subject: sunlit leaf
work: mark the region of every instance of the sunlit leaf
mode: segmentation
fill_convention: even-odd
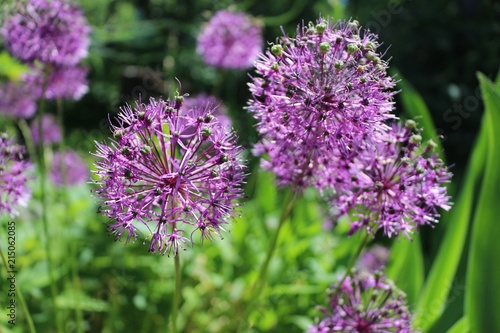
[[[411,306],[415,304],[423,284],[424,276],[424,268],[420,237],[417,233],[412,235],[412,242],[404,238],[396,240],[391,248],[391,253],[389,263],[387,270],[387,276],[396,283],[397,286],[406,293],[408,304]]]
[[[470,252],[468,261],[465,312],[470,321],[471,332],[500,332],[500,316],[497,315],[500,308],[500,298],[496,296],[500,287],[500,270],[497,264],[500,257],[500,225],[497,220],[500,215],[500,206],[497,201],[500,195],[500,90],[482,74],[478,74],[485,107],[485,122],[488,134],[488,145],[485,172],[476,210],[473,221]]]
[[[415,326],[425,331],[430,328],[443,312],[446,305],[448,295],[453,283],[458,265],[464,248],[474,199],[474,190],[478,182],[483,171],[487,145],[487,134],[484,123],[478,139],[474,147],[467,169],[465,179],[457,200],[451,211],[447,216],[447,228],[436,258],[432,266],[415,310]]]
[[[468,318],[464,317],[463,317],[455,323],[447,332],[448,333],[466,333],[470,332],[469,323],[469,322]]]

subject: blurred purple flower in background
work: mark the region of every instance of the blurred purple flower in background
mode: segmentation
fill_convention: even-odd
[[[181,108],[181,112],[185,113],[192,109],[197,110],[202,110],[208,106],[213,108],[213,114],[217,119],[220,124],[230,129],[232,125],[232,122],[229,116],[226,107],[222,103],[222,101],[218,100],[215,96],[204,94],[198,94],[198,95],[186,97]]]
[[[380,245],[374,245],[365,252],[363,254],[359,259],[356,265],[358,269],[362,271],[366,271],[372,273],[379,270],[383,270],[387,264],[389,259],[389,250],[387,247]]]
[[[61,140],[61,130],[58,124],[56,119],[53,115],[49,114],[44,114],[42,119],[43,133],[43,142],[47,144],[59,143]],[[35,118],[31,124],[31,131],[34,143],[38,144],[40,139],[39,134],[38,118]]]
[[[22,82],[7,82],[0,86],[0,113],[9,117],[20,118],[30,118],[35,114],[37,109],[36,100],[36,96],[30,86],[21,81]]]
[[[0,113],[10,117],[21,118],[30,118],[36,113],[37,107],[37,100],[41,98],[44,87],[44,78],[43,69],[32,66],[29,72],[22,74],[18,82],[8,82],[0,86]],[[48,75],[48,80],[46,84],[44,98],[50,100],[60,98],[68,100],[79,100],[88,90],[88,83],[86,77],[89,69],[77,67],[59,67],[53,66]]]
[[[5,46],[10,53],[25,62],[30,63],[39,62],[60,66],[74,66],[87,56],[89,43],[90,28],[81,10],[75,5],[62,0],[30,0],[25,4],[17,6],[18,11],[6,20],[1,30]]]
[[[237,204],[233,201],[243,196],[240,187],[243,182],[244,168],[240,160],[241,149],[236,144],[235,134],[219,123],[213,115],[213,105],[202,105],[185,113],[180,111],[184,97],[178,96],[168,101],[151,99],[148,104],[138,102],[134,110],[129,106],[123,107],[117,118],[118,125],[111,126],[114,137],[110,144],[97,143],[96,182],[97,197],[103,200],[103,206],[98,210],[111,219],[109,230],[119,240],[126,231],[128,240],[137,238],[139,232],[146,230],[151,238],[149,251],[153,253],[177,255],[180,249],[193,242],[193,237],[197,232],[202,239],[212,239],[214,233],[220,235],[227,221],[234,214]]]
[[[308,333],[344,332],[363,333],[374,332],[383,332],[406,333],[416,332],[411,326],[411,315],[406,305],[406,296],[394,286],[394,284],[379,272],[371,274],[354,272],[343,281],[341,285],[335,284],[329,289],[329,298],[328,305],[322,308],[323,318],[316,324],[310,327]]]
[[[76,152],[69,150],[64,152],[56,152],[53,157],[50,172],[50,178],[54,184],[61,186],[65,184],[68,185],[77,185],[86,183],[90,175],[89,169],[85,162]],[[64,167],[65,176],[63,175],[63,168]]]
[[[228,10],[224,10],[216,13],[204,27],[198,37],[197,46],[197,51],[203,58],[206,63],[215,67],[231,69],[246,69],[251,67],[258,56],[262,48],[263,42],[261,27],[256,22],[256,20],[243,13],[233,12]]]
[[[53,66],[48,76],[46,84],[44,98],[48,100],[52,100],[60,98],[67,100],[79,100],[87,93],[88,89],[87,74],[89,69],[77,67],[59,67]],[[44,86],[44,75],[41,69],[36,68],[32,68],[32,71],[23,76],[23,81],[35,91],[36,97],[41,99]]]
[[[340,215],[348,215],[352,210],[357,218],[351,225],[350,235],[360,229],[365,229],[369,233],[373,234],[380,229],[388,237],[396,236],[401,233],[408,237],[417,228],[422,225],[437,223],[440,215],[437,208],[448,210],[450,206],[450,198],[446,193],[445,183],[449,182],[452,175],[442,161],[434,151],[436,144],[431,141],[421,145],[422,136],[412,131],[416,128],[416,123],[410,119],[405,126],[395,125],[382,141],[375,145],[367,147],[361,151],[353,160],[349,167],[350,181],[333,198],[332,202],[333,206],[339,207]]]
[[[320,190],[348,181],[347,176],[348,161],[360,149],[378,142],[382,134],[390,128],[384,122],[392,118],[394,81],[387,73],[387,65],[378,51],[377,35],[360,29],[356,21],[340,21],[336,23],[320,18],[315,25],[311,24],[297,27],[297,36],[293,38],[285,36],[263,54],[256,63],[257,75],[249,85],[253,97],[249,102],[248,109],[258,122],[257,128],[262,140],[255,146],[254,155],[263,156],[262,166],[277,175],[279,185],[293,185],[299,187],[315,186]]]
[[[31,171],[33,165],[24,158],[25,152],[24,147],[17,145],[4,133],[0,133],[0,214],[9,214],[12,218],[20,213],[16,210],[18,206],[26,206],[31,196],[31,192],[27,185],[28,178],[27,174]]]

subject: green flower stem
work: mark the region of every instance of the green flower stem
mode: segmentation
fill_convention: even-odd
[[[286,220],[287,220],[296,204],[303,193],[301,192],[297,194],[291,189],[289,189],[284,200],[284,204],[278,224],[263,264],[259,272],[258,278],[249,290],[251,298],[247,305],[243,319],[240,323],[245,324],[260,296],[265,286],[268,268],[272,258],[276,250],[280,232]]]
[[[79,276],[78,276],[77,253],[77,243],[75,239],[69,243],[69,252],[71,260],[69,261],[71,276],[71,284],[77,295],[81,295]],[[61,139],[59,143],[59,149],[60,153],[64,154],[66,150],[64,123],[64,110],[62,98],[57,98],[57,119],[61,134]],[[62,199],[65,207],[69,207],[67,192],[68,191],[67,184],[67,168],[64,156],[61,159],[62,189]],[[79,306],[75,306],[75,312],[77,327],[77,332],[79,333],[83,332],[83,315]],[[67,212],[64,217],[65,225],[70,225]]]
[[[74,239],[70,245],[70,258],[73,258],[70,260],[71,264],[71,276],[73,288],[76,290],[77,295],[81,295],[80,281],[78,273],[77,256],[77,249],[78,243]],[[79,333],[83,332],[83,315],[82,311],[77,302],[77,305],[75,309],[77,326],[77,332]]]
[[[48,82],[46,74],[44,85],[43,86],[40,103],[37,114],[38,120],[39,137],[40,139],[38,145],[39,168],[40,172],[39,178],[40,178],[41,199],[42,207],[42,218],[43,230],[45,238],[45,249],[47,256],[47,267],[49,275],[51,295],[51,299],[57,330],[59,332],[63,332],[62,326],[56,305],[56,297],[58,293],[57,290],[53,270],[53,262],[50,247],[51,241],[49,231],[47,213],[46,177],[47,176],[43,137],[44,137],[42,117],[43,118],[45,103],[45,98],[44,98]]]
[[[173,332],[176,333],[178,332],[177,322],[181,295],[181,273],[180,260],[179,253],[176,253],[175,256],[174,260],[175,264],[175,284],[174,297],[173,304],[172,319]]]
[[[20,286],[16,286],[16,295],[18,296],[19,302],[23,311],[25,314],[28,324],[30,333],[36,333],[36,330],[30,313],[23,296],[21,292]],[[1,246],[0,247],[0,255],[2,258],[2,260],[7,272],[10,270],[4,253]]]
[[[26,121],[26,120],[21,118],[18,122],[18,126],[24,138],[28,152],[29,156],[32,161],[34,161],[37,159],[37,155],[36,150],[31,131]]]
[[[213,96],[218,97],[216,98],[221,98],[222,92],[222,86],[226,86],[227,82],[228,74],[227,70],[223,69],[219,69],[218,71],[217,69],[216,81],[214,85],[213,84],[212,92]]]
[[[63,101],[60,97],[57,100],[57,119],[58,123],[61,133],[61,139],[59,143],[59,149],[60,153],[65,153],[66,146],[65,142],[64,119],[64,114]],[[67,182],[67,167],[66,167],[64,155],[62,155],[63,157],[61,160],[61,168],[62,178],[64,186],[66,186]]]
[[[338,292],[341,286],[347,277],[351,272],[354,266],[362,252],[368,241],[368,239],[370,235],[366,233],[361,243],[353,257],[351,259],[348,265],[343,277],[338,284],[336,290],[336,292]]]

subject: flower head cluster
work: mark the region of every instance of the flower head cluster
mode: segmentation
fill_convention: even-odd
[[[28,178],[27,174],[32,167],[31,163],[24,159],[25,151],[24,147],[15,144],[5,133],[0,133],[0,214],[8,213],[11,217],[18,215],[17,206],[26,206],[31,196],[31,192],[27,185]]]
[[[64,0],[28,0],[25,6],[19,6],[19,11],[7,19],[1,30],[6,47],[10,53],[25,62],[30,63],[37,61],[58,66],[74,66],[87,56],[89,43],[90,28],[80,9]]]
[[[37,98],[42,98],[43,89],[45,89],[43,98],[50,100],[54,100],[60,98],[67,100],[79,100],[87,93],[88,89],[87,74],[89,69],[78,67],[53,67],[48,76],[47,76],[38,68],[32,68],[30,73],[24,75],[22,79],[25,84],[32,87],[32,90]],[[47,80],[44,86],[44,81]]]
[[[350,332],[355,333],[407,333],[416,332],[411,326],[411,316],[406,304],[406,296],[395,287],[391,281],[386,278],[379,272],[371,273],[354,273],[339,284],[335,284],[330,288],[328,305],[322,309],[323,317],[318,323],[310,327],[308,333]]]
[[[58,143],[61,141],[61,129],[58,124],[56,119],[53,115],[49,114],[44,114],[42,118],[43,134],[43,142],[47,144]],[[31,131],[34,143],[39,145],[40,140],[39,131],[39,127],[38,118],[35,118],[31,124]]]
[[[89,168],[79,155],[73,151],[69,150],[64,152],[56,152],[53,157],[50,172],[50,177],[53,183],[59,186],[65,185],[77,185],[86,183],[89,177]]]
[[[7,82],[0,86],[0,113],[9,117],[20,118],[29,118],[33,116],[37,110],[36,99],[36,95],[31,86],[24,84],[24,82]]]
[[[359,259],[356,264],[359,269],[363,271],[373,272],[384,269],[389,259],[389,250],[387,247],[380,245],[374,245],[365,252],[363,254]]]
[[[351,234],[361,228],[366,229],[368,233],[374,233],[380,229],[389,237],[395,236],[401,233],[408,237],[413,230],[422,225],[437,223],[439,215],[438,207],[446,210],[450,208],[449,197],[446,193],[445,183],[449,182],[451,174],[443,162],[434,151],[436,145],[432,141],[422,144],[422,137],[413,131],[416,127],[416,123],[410,119],[404,126],[395,125],[382,141],[375,145],[367,147],[354,158],[347,171],[350,181],[332,200],[333,205],[339,207],[340,214],[347,214],[352,211],[357,218],[351,225]]]
[[[197,51],[203,58],[206,63],[216,67],[232,69],[245,69],[251,67],[253,63],[257,58],[263,44],[261,28],[252,18],[243,13],[238,13],[225,10],[216,13],[204,27],[198,38],[197,45]]]
[[[138,103],[134,109],[128,106],[121,109],[117,119],[118,124],[110,126],[115,139],[110,144],[98,143],[96,156],[101,159],[96,162],[97,196],[104,201],[100,210],[111,219],[108,230],[120,240],[125,232],[128,240],[136,239],[140,231],[145,229],[150,236],[149,252],[177,255],[179,249],[192,242],[195,234],[199,234],[202,240],[212,238],[214,233],[220,235],[229,219],[235,212],[235,200],[242,196],[240,186],[243,182],[244,168],[240,160],[241,149],[236,144],[235,134],[220,124],[213,115],[213,106],[205,105],[182,112],[183,96],[178,96],[168,101],[151,99],[148,104]]]
[[[380,135],[390,128],[383,122],[394,117],[392,113],[394,80],[387,74],[387,63],[382,59],[376,34],[361,30],[356,21],[340,21],[336,23],[321,18],[314,24],[298,26],[296,38],[283,37],[262,55],[255,65],[257,74],[249,85],[253,97],[249,102],[248,109],[258,121],[257,128],[262,140],[254,149],[254,154],[266,156],[262,166],[276,174],[280,185],[293,185],[298,187],[315,186],[321,190],[333,186],[340,181],[348,160],[359,149],[378,141]]]
[[[226,107],[215,96],[203,94],[198,94],[200,95],[186,97],[181,108],[181,112],[186,112],[192,109],[202,109],[208,106],[211,106],[213,110],[213,114],[217,119],[220,124],[227,128],[231,128],[232,122],[228,114]]]

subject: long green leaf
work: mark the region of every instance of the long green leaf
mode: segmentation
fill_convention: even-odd
[[[438,134],[433,121],[431,114],[422,97],[411,84],[402,78],[398,83],[398,86],[401,90],[400,96],[405,114],[410,118],[414,118],[423,129],[422,135],[425,140],[432,139],[438,144],[437,151],[442,151],[441,142],[437,140]]]
[[[466,333],[470,332],[469,323],[469,321],[467,317],[463,317],[455,323],[447,332],[448,333]]]
[[[463,186],[456,204],[448,215],[447,228],[436,258],[432,266],[417,304],[414,325],[424,331],[427,331],[441,315],[445,308],[448,297],[465,244],[472,207],[474,200],[474,191],[484,168],[487,145],[487,136],[486,125],[483,120],[483,125],[469,161]]]
[[[423,284],[424,276],[424,266],[420,238],[418,233],[412,234],[412,240],[411,242],[405,239],[401,239],[392,245],[390,263],[387,270],[387,276],[396,283],[397,286],[406,293],[408,304],[413,305],[415,304]]]
[[[497,264],[500,257],[500,224],[498,220],[500,213],[500,205],[498,201],[500,197],[500,89],[497,87],[482,74],[478,74],[485,105],[485,117],[488,130],[488,149],[485,172],[477,206],[476,213],[474,217],[467,271],[467,282],[465,308],[465,313],[469,319],[471,332],[500,332],[500,317],[498,313],[500,306],[500,298],[498,294],[500,287],[500,269]]]

